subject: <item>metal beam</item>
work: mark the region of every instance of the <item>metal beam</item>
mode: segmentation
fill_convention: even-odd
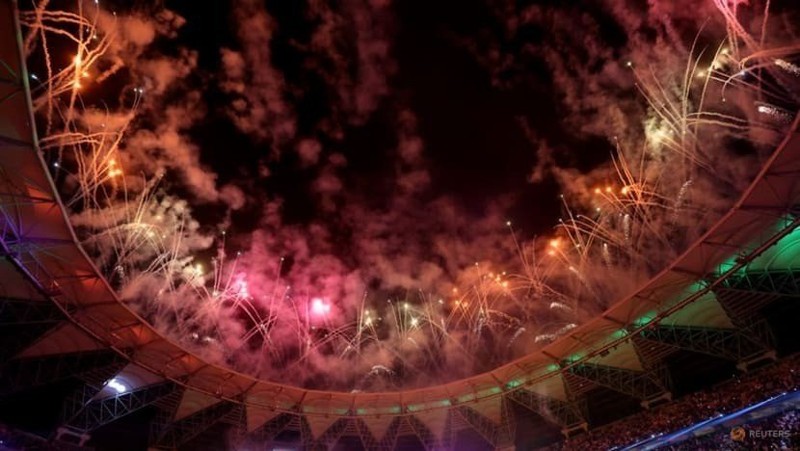
[[[246,438],[247,429],[246,414],[246,406],[242,403],[236,402],[231,410],[218,421],[218,423],[228,425],[225,431],[226,437],[226,446],[231,449],[240,449]]]
[[[184,386],[179,386],[174,391],[162,398],[154,402],[153,406],[157,408],[157,413],[154,419],[150,422],[148,442],[151,446],[156,443],[164,431],[173,423],[178,407],[182,401],[185,390]]]
[[[466,406],[459,406],[451,410],[451,415],[454,413],[458,414],[466,423],[490,444],[493,446],[498,446],[500,433],[498,425],[474,410]]]
[[[256,441],[260,443],[267,443],[271,442],[282,432],[287,429],[292,420],[292,414],[282,413],[268,421],[262,426],[252,432],[248,435],[249,440]]]
[[[6,239],[5,243],[11,256],[16,256],[44,251],[63,246],[74,246],[74,242],[72,240],[48,238],[44,237],[27,236],[15,239]]]
[[[638,335],[643,339],[667,344],[679,348],[739,362],[768,351],[762,344],[749,336],[736,329],[726,329],[685,326],[674,326],[660,324],[643,329]]]
[[[364,420],[359,418],[353,420],[356,431],[359,438],[363,447],[367,451],[383,451],[377,438],[373,436]]]
[[[745,275],[737,282],[733,282],[728,286],[715,289],[714,293],[720,305],[740,332],[752,340],[760,344],[763,350],[772,350],[775,345],[775,338],[768,323],[761,313],[761,309],[782,297],[798,295],[791,292],[796,281],[788,282],[787,278],[795,279],[795,275],[773,278],[778,273],[772,273],[764,273],[755,280]],[[777,291],[770,291],[773,287]]]
[[[405,418],[413,432],[420,440],[427,450],[431,451],[433,450],[437,450],[439,446],[439,441],[435,434],[420,420],[412,415],[410,415]]]
[[[333,448],[344,433],[348,427],[351,420],[348,418],[340,418],[333,423],[320,437],[313,441],[313,443],[308,449],[308,451],[326,451]]]
[[[582,363],[570,366],[566,370],[573,375],[638,399],[645,401],[664,395],[667,391],[655,375],[645,371],[639,371],[588,363]]]
[[[444,431],[440,440],[440,447],[436,449],[447,450],[451,450],[455,451],[454,447],[457,443],[457,435],[461,430],[472,429],[472,426],[459,414],[455,410],[451,410],[446,418]],[[462,427],[458,428],[460,422]]]
[[[70,428],[87,432],[114,421],[147,406],[172,393],[176,388],[176,384],[172,382],[164,382],[103,399],[93,400],[84,406],[77,415],[72,418],[67,425]]]
[[[289,430],[294,430],[300,432],[300,437],[303,449],[307,449],[313,446],[315,441],[311,429],[305,416],[301,414],[293,416],[293,421],[289,425]]]
[[[790,296],[800,296],[800,272],[790,269],[785,270],[755,271],[747,270],[741,273],[731,275],[724,280],[722,287],[735,290],[744,290],[752,292],[759,292],[779,294]]]
[[[504,397],[503,396],[501,404],[501,422],[498,430],[498,434],[496,446],[500,448],[514,445],[516,433],[516,417],[511,402],[508,398]]]
[[[109,350],[78,352],[40,357],[12,359],[0,369],[0,396],[20,390],[57,381],[73,376],[80,377],[99,370],[105,373],[118,371],[127,361],[117,353]]]
[[[567,428],[576,425],[585,423],[586,421],[577,405],[574,401],[570,402],[559,400],[542,395],[526,389],[518,389],[510,392],[506,395],[507,399],[511,400],[539,415],[544,419],[550,422],[554,423],[563,428]]]
[[[165,426],[156,439],[156,442],[151,445],[157,448],[175,449],[208,429],[228,414],[232,410],[236,408],[236,404],[228,401],[223,401],[212,406],[202,410],[178,421],[174,421]]]
[[[56,279],[39,263],[34,254],[13,252],[9,247],[9,243],[15,243],[20,241],[16,231],[10,220],[6,217],[8,213],[0,207],[0,222],[2,222],[0,229],[0,254],[6,255],[6,258],[25,279],[30,282],[31,286],[40,293],[46,297],[55,297],[62,294],[61,289]]]
[[[120,359],[102,367],[87,368],[81,375],[81,379],[85,381],[81,386],[65,399],[62,409],[62,424],[70,424],[104,387],[106,382],[122,370],[127,363],[125,359]]]
[[[387,429],[383,438],[381,439],[379,449],[383,451],[383,450],[390,451],[394,450],[396,446],[398,437],[400,436],[401,428],[406,421],[404,417],[396,417]]]
[[[665,388],[671,390],[673,386],[670,372],[668,367],[665,362],[664,358],[676,350],[674,346],[664,343],[659,343],[642,338],[641,335],[637,334],[631,338],[631,344],[636,354],[644,369],[657,381]],[[667,398],[671,399],[671,393]],[[649,406],[649,403],[644,406]]]
[[[647,369],[650,369],[664,366],[664,359],[677,351],[676,347],[668,344],[646,340],[638,334],[631,337],[631,343],[643,367]]]

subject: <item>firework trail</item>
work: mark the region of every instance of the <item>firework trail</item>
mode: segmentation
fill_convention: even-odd
[[[728,31],[710,53],[696,39],[683,68],[639,67],[634,60],[625,65],[650,109],[639,142],[617,142],[610,164],[597,173],[591,185],[566,187],[563,197],[563,215],[551,236],[521,242],[510,222],[506,224],[518,261],[478,261],[448,281],[449,288],[436,291],[411,287],[405,294],[379,298],[381,293],[366,291],[352,310],[285,275],[283,257],[268,273],[254,274],[247,251],[230,257],[226,231],[210,235],[192,216],[190,204],[163,189],[162,173],[128,173],[126,165],[137,168],[124,144],[147,93],[139,86],[128,86],[118,107],[88,105],[83,94],[86,88],[124,70],[117,56],[106,55],[117,36],[99,29],[100,5],[76,2],[72,11],[52,11],[45,0],[20,16],[27,29],[24,48],[33,66],[45,68],[41,79],[34,77],[34,104],[42,132],[41,147],[50,162],[78,235],[123,299],[164,332],[211,359],[265,377],[311,386],[360,391],[395,389],[459,377],[486,370],[558,339],[657,272],[710,226],[743,187],[742,172],[720,171],[720,151],[734,137],[754,143],[755,161],[769,151],[800,102],[800,67],[795,63],[800,45],[771,44],[768,34],[769,9],[764,9],[760,36],[752,36],[739,21],[741,2],[713,0]],[[711,205],[703,196],[728,200]]]

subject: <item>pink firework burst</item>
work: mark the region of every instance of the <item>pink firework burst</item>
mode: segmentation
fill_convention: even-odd
[[[311,301],[311,312],[316,316],[326,316],[330,313],[331,309],[331,305],[327,302],[321,298],[313,298]]]

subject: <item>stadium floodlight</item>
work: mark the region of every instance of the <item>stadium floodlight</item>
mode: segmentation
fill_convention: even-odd
[[[108,381],[107,380],[106,386],[107,386],[117,391],[118,395],[119,394],[125,393],[128,389],[126,386],[115,378],[113,378]]]

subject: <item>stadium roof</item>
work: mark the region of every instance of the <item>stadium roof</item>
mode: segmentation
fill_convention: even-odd
[[[719,302],[714,290],[742,272],[790,270],[799,263],[800,237],[796,213],[800,197],[800,119],[795,121],[786,137],[733,208],[697,242],[658,275],[600,315],[539,350],[489,372],[446,384],[398,392],[354,393],[311,390],[258,379],[209,362],[160,334],[121,300],[79,244],[38,146],[25,65],[20,53],[21,36],[10,1],[0,2],[0,59],[10,66],[0,86],[0,198],[3,250],[9,258],[0,262],[0,288],[3,297],[36,304],[54,303],[68,319],[17,353],[20,360],[111,349],[125,362],[113,377],[124,391],[135,391],[167,382],[183,388],[171,422],[177,422],[220,405],[244,405],[243,428],[250,433],[282,414],[303,414],[314,437],[322,436],[339,418],[360,418],[378,441],[394,423],[394,417],[409,417],[412,429],[418,420],[436,437],[443,435],[450,411],[466,406],[497,425],[502,425],[506,398],[525,404],[525,396],[543,400],[564,428],[584,422],[578,412],[569,413],[570,397],[578,389],[570,382],[573,378],[626,391],[645,402],[669,392],[645,370],[653,363],[635,349],[634,338],[657,326],[736,330],[730,314]],[[98,400],[117,396],[121,391],[107,384],[91,397]],[[754,345],[738,357],[743,361],[766,350]],[[627,388],[608,378],[628,376]]]

